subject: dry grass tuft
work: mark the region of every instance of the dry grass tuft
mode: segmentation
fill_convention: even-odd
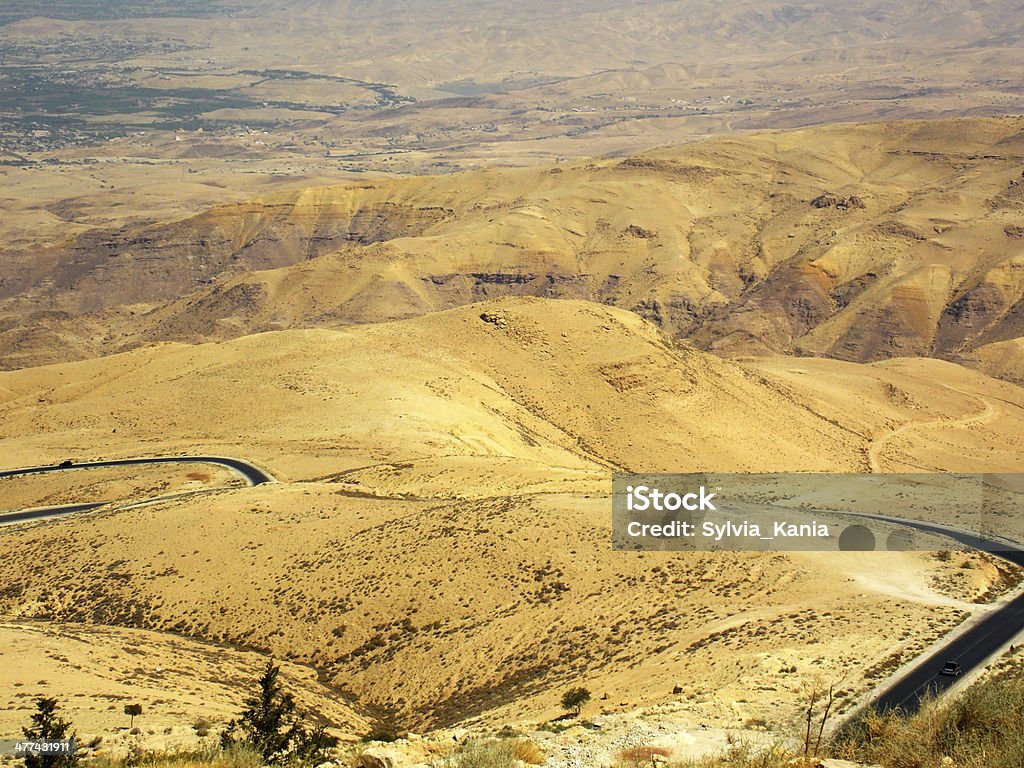
[[[518,760],[531,765],[541,765],[544,760],[544,753],[535,743],[527,739],[475,739],[465,743],[446,757],[444,765],[450,768],[508,768]]]
[[[528,739],[513,739],[510,744],[514,758],[530,765],[541,765],[545,759],[544,751],[534,742]]]
[[[1024,670],[1017,668],[998,677],[976,684],[948,703],[929,702],[915,715],[908,717],[895,713],[880,714],[869,712],[846,727],[836,740],[831,750],[835,756],[871,763],[879,763],[889,768],[927,768],[941,764],[946,757],[959,768],[1018,768],[1024,764]]]
[[[200,768],[262,768],[264,764],[261,756],[255,751],[237,745],[224,750],[214,747],[188,751],[135,753],[127,757],[113,758],[100,755],[88,761],[89,768]]]

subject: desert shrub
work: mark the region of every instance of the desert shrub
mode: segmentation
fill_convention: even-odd
[[[1009,675],[977,684],[947,703],[927,700],[916,715],[908,716],[898,712],[878,713],[870,710],[842,729],[830,746],[833,756],[873,763],[880,763],[890,768],[927,768],[940,764],[945,756],[962,768],[1018,768],[1024,764],[1024,674],[1018,671]]]
[[[544,762],[545,756],[543,750],[535,743],[529,739],[517,738],[508,742],[511,747],[514,758],[530,765],[540,765]]]
[[[509,768],[519,761],[528,765],[541,765],[546,757],[540,747],[529,739],[521,738],[502,738],[472,737],[457,746],[440,760],[430,763],[437,768]]]
[[[766,746],[749,744],[741,739],[732,744],[724,754],[669,763],[672,768],[798,768],[803,765],[802,757],[779,745]],[[645,766],[652,765],[649,759]]]
[[[461,745],[447,756],[444,762],[445,768],[508,768],[517,760],[512,740],[472,739]]]
[[[193,723],[192,728],[195,733],[201,738],[207,736],[211,728],[211,724],[207,719],[200,717]]]
[[[363,736],[361,740],[364,742],[377,742],[390,743],[398,740],[399,736],[392,730],[388,728],[376,728]]]

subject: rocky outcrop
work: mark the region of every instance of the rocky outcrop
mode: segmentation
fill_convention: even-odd
[[[402,756],[391,750],[375,747],[371,747],[360,754],[357,761],[359,768],[396,768],[402,761]]]
[[[508,328],[508,320],[502,315],[489,312],[485,312],[480,315],[480,319],[487,323],[494,325],[500,330],[504,330]]]
[[[855,195],[844,197],[830,192],[826,192],[811,200],[811,206],[819,209],[833,207],[841,210],[852,209],[850,208],[864,209],[866,206],[862,199]]]
[[[632,237],[640,239],[652,239],[657,237],[657,232],[639,226],[631,223],[630,225],[626,227],[625,233]]]

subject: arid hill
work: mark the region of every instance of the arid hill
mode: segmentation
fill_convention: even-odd
[[[1012,490],[1024,465],[1024,16],[1021,0],[736,0],[522,0],[245,0],[6,0],[0,21],[0,469],[46,465],[52,471],[0,478],[0,511],[37,509],[0,524],[0,737],[18,735],[37,696],[57,696],[84,739],[113,755],[212,744],[265,661],[276,658],[302,709],[353,742],[373,730],[435,732],[407,743],[417,765],[435,764],[466,727],[560,730],[561,694],[580,684],[593,692],[585,723],[545,740],[551,768],[609,764],[622,747],[665,735],[679,759],[756,729],[756,740],[803,732],[809,696],[833,687],[836,716],[1020,583],[1021,574],[995,558],[931,539],[935,552],[614,552],[610,539],[610,485],[614,471],[991,472]],[[994,506],[936,504],[928,479],[896,503],[1024,541],[1024,522]],[[262,466],[278,480],[250,488],[232,471],[195,462],[83,468],[89,459],[202,454],[236,456]],[[41,519],[52,504],[99,503],[99,508]],[[137,734],[122,713],[129,701],[144,707]],[[587,751],[595,727],[608,751]]]
[[[724,354],[796,353],[859,361],[928,356],[961,361],[1012,379],[1019,357],[1024,289],[1024,121],[1009,118],[840,126],[712,140],[629,158],[565,164],[545,169],[499,170],[318,188],[213,209],[196,217],[155,227],[87,232],[64,247],[14,256],[0,286],[0,361],[9,368],[112,352],[162,340],[203,341],[274,329],[373,322],[417,315],[505,294],[577,298],[619,306],[652,320],[672,336]]]
[[[908,360],[871,364],[777,358],[734,363],[674,342],[634,313],[587,302],[507,298],[402,321],[346,328],[273,332],[202,345],[162,344],[101,359],[0,373],[0,446],[13,464],[159,453],[210,452],[245,455],[289,482],[170,500],[147,507],[95,513],[6,531],[0,612],[7,617],[155,629],[261,650],[312,668],[370,719],[416,728],[479,720],[492,723],[553,716],[564,687],[581,683],[607,698],[600,707],[618,709],[665,700],[675,685],[685,688],[694,721],[739,724],[760,716],[776,722],[796,716],[809,676],[844,679],[845,701],[949,627],[999,578],[999,570],[976,559],[964,568],[917,553],[788,555],[614,553],[608,545],[608,479],[613,467],[668,471],[715,470],[1004,469],[1020,463],[1024,395],[1020,388],[944,361]]]
[[[63,715],[78,725],[79,743],[90,744],[98,736],[103,748],[119,747],[126,752],[133,745],[148,749],[192,748],[203,735],[215,740],[222,726],[243,711],[243,699],[251,694],[266,659],[262,654],[170,634],[122,627],[40,621],[0,620],[0,733],[19,737],[38,696],[57,697]],[[318,680],[310,668],[284,662],[281,669],[287,690],[294,695],[301,711],[321,713],[344,733],[365,733],[370,725]],[[130,703],[142,703],[141,734],[129,734],[123,708]]]

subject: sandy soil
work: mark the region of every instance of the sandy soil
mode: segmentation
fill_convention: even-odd
[[[201,346],[170,344],[102,359],[0,374],[0,445],[21,464],[99,449],[104,455],[209,450],[252,457],[287,482],[8,529],[1,610],[11,618],[125,625],[250,646],[317,669],[329,684],[351,695],[363,716],[414,729],[461,723],[496,724],[553,718],[563,688],[584,683],[611,713],[667,701],[678,684],[691,716],[716,728],[792,721],[806,686],[842,678],[845,703],[962,620],[1002,573],[978,560],[968,568],[921,553],[867,553],[838,556],[612,552],[608,546],[608,477],[615,466],[649,470],[869,469],[871,455],[887,460],[895,454],[936,470],[1010,466],[1022,430],[1020,388],[948,363],[923,359],[868,365],[821,360],[732,362],[668,342],[656,328],[633,314],[587,302],[503,299],[411,320],[341,330],[283,331]],[[977,419],[978,397],[1000,398],[1001,419]],[[872,453],[880,437],[914,421],[928,426],[904,431]],[[941,441],[931,440],[935,420],[945,418]]]
[[[3,511],[92,502],[130,502],[179,493],[186,493],[224,487],[237,487],[245,484],[244,480],[228,469],[214,465],[196,464],[171,466],[100,468],[79,469],[61,472],[0,478],[0,507]]]
[[[76,725],[80,743],[87,744],[98,736],[105,751],[125,749],[132,745],[145,749],[192,748],[198,744],[205,729],[211,741],[241,711],[243,699],[251,693],[266,661],[264,655],[159,632],[104,626],[6,620],[0,626],[0,733],[13,738],[27,722],[37,696],[57,697],[64,717]],[[323,688],[311,670],[286,662],[282,664],[282,679],[302,710],[318,712],[351,733],[365,729],[365,722]],[[141,732],[132,735],[123,706],[134,703],[142,704],[144,714],[134,722]],[[193,727],[205,719],[207,728]]]

